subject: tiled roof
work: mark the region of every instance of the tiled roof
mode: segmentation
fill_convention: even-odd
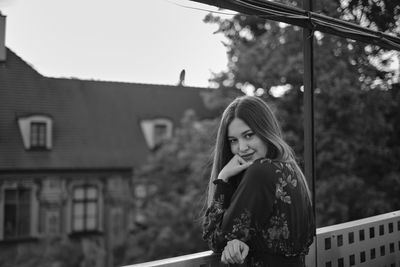
[[[176,126],[182,117],[184,111],[190,108],[202,117],[212,117],[212,112],[206,109],[203,104],[200,92],[209,89],[163,85],[139,84],[71,79],[48,78],[41,75],[9,49],[6,63],[0,63],[0,170],[49,169],[104,169],[127,168],[138,165],[144,161],[149,151],[139,124],[141,119],[164,118],[170,118]],[[53,147],[51,151],[25,151],[16,118],[30,114],[47,114],[53,119]]]

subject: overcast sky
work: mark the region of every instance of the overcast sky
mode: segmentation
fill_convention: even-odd
[[[186,69],[186,85],[193,86],[208,87],[212,72],[219,72],[225,69],[227,64],[226,49],[222,44],[223,36],[214,33],[216,25],[205,24],[202,20],[209,13],[198,8],[217,11],[214,7],[199,4],[186,0],[114,0],[110,1],[100,0],[0,0],[0,11],[7,17],[6,32],[6,45],[43,75],[53,77],[72,77],[84,79],[160,84],[177,84],[181,70]]]

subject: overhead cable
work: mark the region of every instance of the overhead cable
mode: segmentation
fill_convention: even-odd
[[[226,9],[230,9],[245,14],[258,16],[262,18],[286,23],[310,29],[313,31],[318,31],[339,36],[344,38],[348,38],[371,44],[377,45],[383,48],[388,49],[400,50],[400,38],[396,36],[366,28],[359,25],[313,12],[303,10],[299,8],[265,0],[189,0],[197,2],[211,5]]]

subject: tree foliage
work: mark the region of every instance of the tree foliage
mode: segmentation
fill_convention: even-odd
[[[37,267],[35,266],[51,267],[55,266],[64,267],[93,266],[104,266],[104,265],[94,264],[98,261],[103,259],[95,258],[88,258],[83,254],[81,242],[74,240],[63,239],[58,237],[56,238],[46,238],[39,241],[17,244],[14,247],[3,243],[0,247],[0,266],[7,267],[21,266],[22,267]]]
[[[135,177],[134,183],[136,190],[138,223],[144,239],[142,244],[145,260],[186,254],[207,249],[201,239],[201,212],[204,202],[207,182],[211,148],[210,135],[215,129],[215,121],[197,122],[192,112],[188,112],[183,119],[182,126],[175,134],[174,138],[165,143],[149,160]]]
[[[320,227],[400,209],[400,167],[397,162],[400,157],[400,86],[395,83],[395,70],[389,68],[394,53],[370,45],[316,32],[314,65],[316,86],[315,93],[316,167],[317,171],[316,198],[317,222]],[[201,238],[200,218],[210,169],[211,150],[218,120],[198,121],[193,113],[188,113],[183,120],[181,127],[173,138],[160,147],[133,179],[136,190],[136,230],[126,247],[125,262],[130,263],[157,259],[201,251],[207,249]],[[227,39],[228,70],[215,75],[212,80],[222,87],[231,86],[238,89],[253,88],[254,93],[272,104],[281,123],[286,140],[295,150],[301,164],[303,152],[303,110],[302,75],[303,71],[302,32],[300,28],[271,21],[267,21],[254,16],[236,15],[229,19],[223,19],[210,14],[205,18],[205,22],[218,24],[219,31]],[[396,1],[354,0],[326,0],[317,2],[317,11],[335,17],[387,32],[399,34],[400,3]],[[216,89],[214,97],[207,97],[207,103],[221,111],[231,97]],[[299,1],[283,0],[287,4],[300,6]],[[284,94],[276,95],[277,88],[286,88]]]
[[[229,20],[210,14],[203,20],[208,23],[218,24],[218,32],[225,36],[228,56],[228,70],[215,75],[214,81],[221,85],[234,86],[240,89],[245,85],[251,84],[254,89],[262,89],[268,94],[273,86],[289,84],[295,87],[302,84],[303,61],[302,56],[302,28],[289,26],[282,23],[267,20],[254,16],[238,14]],[[386,79],[387,81],[394,76],[393,72],[383,70],[391,64],[390,53],[375,46],[355,42],[347,39],[319,33],[317,34],[315,66],[317,71],[316,76],[323,75],[334,75],[337,81],[344,75],[347,80],[359,84],[358,78],[362,80],[362,85],[368,87],[378,80]],[[400,35],[400,3],[394,0],[388,1],[338,1],[323,0],[317,2],[317,12],[326,14],[333,17],[355,23],[388,33]],[[385,16],[381,16],[371,13],[371,6],[369,2],[379,5]],[[325,81],[336,81],[325,76],[318,79],[317,84],[325,85]],[[301,6],[298,1],[287,1],[280,1],[293,6]],[[332,66],[340,72],[331,71]],[[389,16],[391,20],[384,20]]]
[[[207,186],[210,175],[214,144],[219,121],[219,117],[212,119],[199,120],[193,110],[188,110],[183,117],[179,127],[175,130],[173,137],[167,140],[155,151],[151,155],[145,165],[140,168],[133,178],[133,182],[135,201],[135,229],[128,242],[121,248],[123,260],[120,265],[147,261],[198,252],[208,250],[207,244],[202,240],[202,217],[205,210]],[[202,96],[207,107],[219,114],[233,98],[243,94],[238,91],[227,88],[203,92]]]
[[[400,192],[399,184],[395,178],[400,176],[400,169],[394,161],[399,152],[399,137],[395,122],[399,116],[398,87],[394,86],[396,70],[390,68],[396,53],[347,39],[320,33],[316,33],[314,42],[315,104],[317,191],[316,201],[318,226],[327,225],[364,217],[400,208],[399,197],[393,192]],[[292,145],[299,156],[303,155],[302,79],[303,69],[302,40],[302,30],[297,27],[249,16],[239,14],[230,19],[222,19],[211,14],[204,18],[206,22],[218,24],[220,32],[226,37],[229,63],[227,71],[218,74],[213,78],[218,84],[235,86],[239,89],[251,86],[254,92],[269,101],[275,102],[287,141]],[[317,11],[334,17],[361,24],[363,26],[393,34],[400,34],[400,3],[396,1],[340,1],[318,1]],[[285,95],[277,97],[274,93],[274,88],[287,88]],[[289,5],[300,6],[299,1],[279,1]],[[364,201],[354,204],[356,197],[361,197]]]

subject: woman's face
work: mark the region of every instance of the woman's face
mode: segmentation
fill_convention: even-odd
[[[267,154],[268,149],[266,144],[256,135],[244,121],[238,118],[234,118],[228,126],[228,141],[230,144],[231,152],[240,156],[247,161],[252,161],[256,160],[260,158],[264,158]]]

